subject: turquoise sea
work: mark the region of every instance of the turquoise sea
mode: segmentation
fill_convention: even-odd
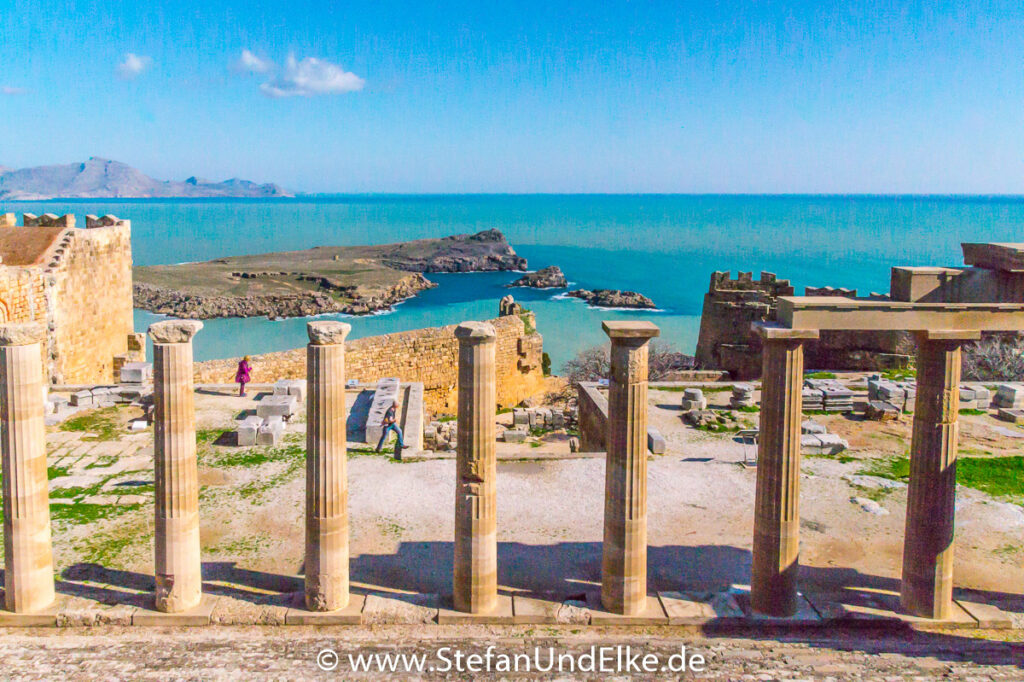
[[[0,202],[0,211],[41,213],[114,214],[133,221],[133,254],[137,265],[188,262],[230,255],[309,248],[313,246],[382,243],[499,228],[533,269],[558,264],[575,287],[636,290],[653,298],[660,312],[608,311],[589,308],[579,300],[558,298],[558,291],[511,290],[515,297],[536,312],[541,333],[556,370],[577,351],[604,342],[601,319],[646,317],[660,326],[665,341],[690,354],[696,345],[702,301],[713,270],[768,270],[791,279],[802,294],[802,286],[842,286],[867,291],[888,291],[890,265],[960,265],[960,241],[1024,241],[1024,197],[637,195],[444,195],[435,196],[349,195],[276,200],[70,200],[39,202]],[[518,276],[512,273],[428,275],[441,286],[395,307],[391,313],[351,318],[352,338],[494,317],[506,283]],[[210,320],[195,341],[197,360],[296,348],[305,343],[305,319],[272,320],[254,318]],[[158,316],[137,310],[136,327],[141,330]]]

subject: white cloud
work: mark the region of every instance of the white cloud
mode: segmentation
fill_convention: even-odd
[[[9,86],[0,86],[0,92],[4,95],[19,95],[26,94],[28,91],[24,88]]]
[[[239,58],[234,65],[237,70],[252,73],[267,73],[273,70],[275,66],[273,62],[267,59],[263,59],[247,49],[243,49]]]
[[[336,94],[361,90],[365,84],[364,79],[328,61],[310,57],[298,61],[293,55],[289,55],[283,69],[272,78],[260,86],[261,91],[269,97],[279,98],[295,96],[311,96],[327,94]]]
[[[152,61],[151,57],[137,55],[133,53],[127,53],[122,62],[118,64],[117,70],[119,75],[123,78],[128,80],[133,79],[140,75],[151,65]]]

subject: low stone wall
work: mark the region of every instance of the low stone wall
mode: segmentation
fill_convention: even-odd
[[[402,383],[417,382],[424,384],[424,406],[433,413],[454,414],[457,406],[457,363],[458,345],[454,335],[455,325],[356,339],[346,343],[346,377],[371,384],[384,377],[398,377]],[[536,332],[534,315],[528,312],[489,320],[497,332],[496,364],[497,400],[500,407],[510,407],[541,391],[544,383],[541,367],[542,337]],[[304,348],[250,357],[253,381],[270,382],[285,378],[305,378],[307,353]],[[195,383],[232,383],[239,358],[195,363]]]

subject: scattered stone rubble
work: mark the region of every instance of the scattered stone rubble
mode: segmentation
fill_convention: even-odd
[[[457,443],[457,423],[453,420],[449,421],[433,421],[424,428],[423,446],[425,450],[442,451],[448,451],[455,450]]]
[[[813,420],[805,420],[801,425],[801,454],[831,455],[840,453],[849,447],[849,443],[836,434],[828,433],[825,425]]]
[[[836,379],[805,379],[802,393],[805,411],[818,410],[828,412],[844,413],[853,411],[854,407],[853,403],[854,393]]]

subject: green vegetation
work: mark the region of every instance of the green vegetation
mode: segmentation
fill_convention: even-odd
[[[63,431],[82,432],[93,434],[82,438],[83,441],[108,441],[118,439],[124,430],[120,413],[122,408],[115,406],[90,411],[73,417],[61,423],[59,428]]]
[[[520,317],[524,324],[524,334],[529,335],[533,334],[537,331],[533,321],[533,316],[528,312],[530,311],[526,311],[522,313],[521,312]]]
[[[916,369],[911,368],[899,369],[888,370],[882,373],[881,376],[892,381],[901,381],[917,377],[916,376]]]
[[[48,480],[52,480],[56,478],[67,476],[69,473],[69,469],[65,467],[60,467],[52,466],[47,469]]]
[[[532,441],[534,442],[530,442],[530,447],[533,448],[537,448],[541,447],[544,443],[540,441]]]
[[[818,372],[805,373],[805,378],[812,379],[835,379],[838,377],[835,373],[827,371],[816,371]]]
[[[548,433],[552,432],[552,429],[536,426],[538,427],[532,427],[528,430],[530,435],[536,437],[541,437]]]
[[[970,408],[966,408],[964,409],[960,409],[959,412],[960,415],[973,415],[978,416],[987,414],[986,410]]]
[[[546,352],[542,352],[542,362],[541,364],[543,376],[551,376],[551,360],[549,354]]]
[[[233,427],[224,427],[226,428],[208,429],[201,429],[196,431],[196,439],[197,445],[210,445],[217,441],[223,434],[234,430]]]
[[[736,411],[747,413],[756,413],[760,412],[760,407],[756,405],[751,405],[749,406],[741,406],[736,408],[735,407]]]
[[[746,427],[739,425],[729,425],[718,423],[710,423],[698,426],[697,429],[713,433],[718,433],[737,432]]]
[[[957,460],[957,483],[986,493],[995,497],[1020,502],[1024,501],[1024,456],[1017,455],[1004,457],[962,457]],[[885,460],[873,460],[861,473],[905,482],[909,480],[910,468],[910,461],[908,457],[898,457]]]
[[[670,392],[677,392],[681,393],[690,388],[698,388],[705,394],[727,392],[732,390],[731,386],[709,386],[705,387],[701,386],[650,386],[650,390],[654,390]]]
[[[435,421],[442,422],[451,422],[457,420],[457,416],[453,415],[443,415],[437,417]]]
[[[65,521],[75,525],[88,524],[103,519],[113,518],[138,509],[142,506],[137,504],[131,505],[95,504],[75,503],[77,504],[55,504],[50,506],[50,516],[53,521]]]
[[[820,454],[808,454],[802,456],[809,458],[820,458],[834,460],[844,464],[855,461],[859,458],[843,454],[830,454],[822,453]]]
[[[500,415],[510,413],[514,410],[510,407],[502,407],[504,408],[500,408],[496,411],[496,415]]]

